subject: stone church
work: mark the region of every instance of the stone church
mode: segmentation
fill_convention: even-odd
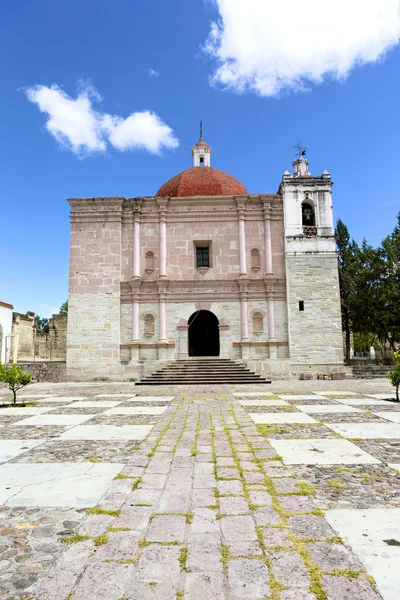
[[[245,186],[234,177],[211,167],[212,148],[202,138],[192,147],[193,165],[164,184],[153,197],[69,198],[71,209],[71,231],[67,365],[68,375],[77,379],[101,378],[137,380],[171,361],[208,356],[226,358],[245,363],[249,368],[265,377],[285,378],[309,371],[327,373],[343,370],[343,357],[338,269],[333,224],[331,175],[326,171],[315,177],[310,174],[304,152],[293,162],[294,173],[285,172],[276,193],[249,194]]]

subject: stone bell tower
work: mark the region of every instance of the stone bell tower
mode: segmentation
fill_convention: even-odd
[[[299,156],[293,163],[294,173],[284,172],[280,186],[280,192],[283,196],[288,323],[290,361],[292,373],[309,370],[318,371],[331,371],[343,366],[343,353],[340,297],[337,254],[334,233],[332,205],[332,181],[329,173],[325,170],[321,176],[313,177],[308,169],[309,163],[305,156],[305,150],[299,147]]]

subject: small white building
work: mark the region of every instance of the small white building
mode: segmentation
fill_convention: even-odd
[[[5,363],[9,361],[10,357],[11,349],[12,321],[13,309],[13,305],[0,301],[0,362]]]

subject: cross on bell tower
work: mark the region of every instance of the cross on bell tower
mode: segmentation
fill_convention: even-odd
[[[312,177],[308,170],[308,166],[309,162],[305,157],[306,153],[306,149],[299,141],[298,144],[294,147],[297,151],[297,157],[293,163],[294,171],[294,177]]]
[[[194,161],[194,167],[210,167],[212,148],[204,141],[203,136],[203,123],[204,122],[200,121],[200,135],[199,142],[192,147],[192,154]]]

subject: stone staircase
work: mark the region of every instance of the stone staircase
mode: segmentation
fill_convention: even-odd
[[[386,365],[377,365],[357,365],[351,367],[354,379],[365,379],[386,378],[387,374],[391,369],[392,367]]]
[[[241,363],[237,363],[229,359],[224,359],[203,357],[201,358],[175,361],[140,381],[135,385],[177,385],[214,384],[265,384],[271,382],[252,372]]]

